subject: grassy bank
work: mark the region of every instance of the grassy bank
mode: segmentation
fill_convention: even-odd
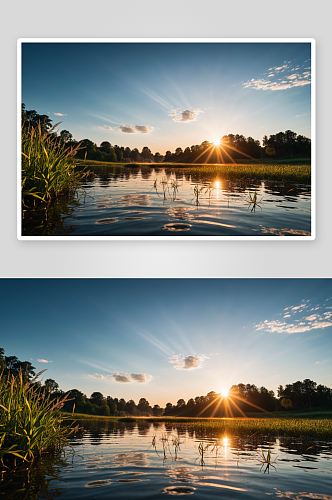
[[[195,174],[201,173],[202,174],[219,176],[224,179],[235,180],[246,178],[264,180],[287,181],[295,181],[300,183],[309,184],[311,181],[311,167],[310,162],[305,164],[280,161],[252,164],[254,163],[228,164],[185,164],[163,163],[151,163],[147,164],[141,163],[131,163],[127,164],[121,163],[111,163],[92,161],[86,161],[83,165],[93,170],[94,167],[111,167],[150,168],[183,169],[186,173]]]
[[[298,419],[274,419],[234,419],[204,422],[194,422],[190,425],[197,431],[204,431],[222,434],[237,435],[246,437],[254,435],[267,435],[283,437],[310,437],[322,440],[326,440],[330,441],[332,438],[332,420]]]
[[[197,431],[202,432],[226,433],[231,435],[248,436],[255,434],[260,435],[287,436],[312,437],[319,439],[332,440],[332,412],[324,412],[319,414],[326,416],[318,418],[312,412],[309,418],[301,417],[287,414],[287,418],[280,415],[279,417],[271,416],[267,419],[265,415],[258,418],[250,418],[220,419],[208,418],[202,419],[198,418],[176,417],[104,417],[80,414],[74,414],[76,420],[100,420],[117,422],[153,422],[180,423],[188,425]],[[309,412],[305,413],[301,415],[308,415]],[[73,416],[67,413],[68,417]]]
[[[0,467],[10,469],[24,462],[27,466],[43,453],[61,451],[67,443],[67,437],[72,430],[62,424],[67,418],[64,414],[59,412],[68,396],[58,400],[50,400],[49,395],[43,393],[34,380],[30,382],[25,381],[21,372],[16,378],[11,375],[7,377],[2,372],[0,379]]]
[[[53,199],[59,195],[75,191],[80,185],[79,180],[82,176],[82,172],[75,171],[75,165],[73,158],[80,147],[70,148],[57,137],[47,133],[43,133],[40,126],[36,128],[22,126],[22,138],[21,162],[22,176],[21,181],[22,203],[25,208],[32,208],[38,205],[49,203]]]

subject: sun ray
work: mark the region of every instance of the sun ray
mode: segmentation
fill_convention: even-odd
[[[219,409],[221,405],[222,401],[222,398],[220,397],[218,402],[217,403],[216,407],[213,412],[211,416],[213,418]]]
[[[242,415],[243,417],[248,418],[241,408],[239,407],[231,397],[229,397],[230,400],[239,411]]]
[[[230,156],[222,145],[220,145],[220,150],[221,148],[224,152],[230,159],[232,163],[236,163],[234,159]]]
[[[196,161],[207,152],[211,147],[212,150],[213,146],[214,145],[210,145],[206,150],[205,148],[199,156],[195,158],[194,162],[198,162]]]
[[[210,152],[207,158],[206,159],[205,163],[208,163],[208,161],[213,153],[214,151],[213,147],[212,147]]]
[[[216,398],[212,399],[213,400],[198,413],[197,417],[199,416],[208,408],[213,404],[215,403],[215,399]]]
[[[259,164],[259,159],[255,158],[254,158],[251,156],[241,151],[240,151],[233,147],[228,144],[226,147],[233,150],[238,153],[240,153],[240,154],[245,156],[252,160],[257,161]]]
[[[226,416],[230,415],[230,418],[234,418],[234,416],[228,399],[225,399],[225,412]]]
[[[232,394],[232,398],[235,398],[251,406],[256,408],[265,413],[267,413],[271,415],[273,415],[274,414],[264,409],[259,406],[252,403],[244,399],[237,395]]]

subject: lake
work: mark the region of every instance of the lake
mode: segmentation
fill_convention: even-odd
[[[197,499],[257,499],[280,498],[296,500],[332,500],[332,442],[320,442],[307,438],[259,438],[254,435],[245,439],[236,437],[206,433],[203,429],[195,433],[187,424],[138,422],[117,422],[104,420],[80,421],[85,430],[70,439],[72,448],[67,449],[67,458],[60,457],[54,458],[45,456],[29,470],[3,474],[0,498],[26,500],[46,498],[75,499],[165,499],[170,495],[191,496]],[[271,465],[263,463],[270,447]],[[203,450],[203,456],[198,452]]]
[[[198,173],[193,175],[180,168],[132,167],[104,167],[84,179],[77,198],[60,198],[45,210],[39,210],[23,213],[22,228],[22,236],[72,236],[95,237],[116,236],[213,237],[217,236],[228,237],[246,236],[251,237],[307,237],[311,235],[311,186],[289,182],[261,181],[244,179],[237,181],[224,180],[216,174],[210,175]]]

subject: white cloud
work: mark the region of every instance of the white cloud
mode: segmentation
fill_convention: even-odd
[[[55,116],[68,116],[66,114],[58,113],[54,113]]]
[[[108,376],[105,376],[101,374],[96,373],[92,375],[91,374],[87,375],[92,378],[100,379],[104,379]]]
[[[276,67],[274,68],[275,72],[283,71],[288,68],[288,65],[286,64],[282,65],[284,66]]]
[[[135,133],[134,127],[126,125],[122,125],[116,128],[119,130],[121,131],[119,132],[126,133]]]
[[[131,382],[131,380],[128,374],[113,374],[111,376],[115,382],[123,383],[127,383]]]
[[[134,374],[133,372],[130,376],[132,380],[133,380],[140,383],[145,383],[152,379],[152,376],[144,374]]]
[[[203,111],[199,109],[188,110],[182,110],[178,108],[173,110],[169,113],[169,116],[171,116],[173,120],[179,122],[183,122],[196,121],[197,118],[199,114],[203,112]]]
[[[44,359],[37,359],[38,362],[43,363],[50,363],[53,362],[45,359]]]
[[[241,84],[246,88],[250,88],[258,90],[274,90],[272,91],[289,89],[293,87],[299,87],[311,84],[310,71],[303,71],[308,68],[301,67],[293,68],[286,63],[281,66],[269,68],[268,79],[260,78],[253,78]],[[279,73],[283,73],[283,79],[278,77]],[[287,73],[291,73],[288,76]],[[295,73],[294,71],[299,71]]]
[[[136,126],[130,125],[121,125],[118,127],[116,127],[120,132],[129,134],[140,133],[149,133],[153,131],[155,127],[152,127],[144,125],[134,125]]]
[[[92,378],[99,379],[111,379],[116,382],[121,383],[130,383],[134,381],[134,382],[145,383],[151,380],[152,376],[151,375],[143,374],[137,374],[133,373],[129,375],[130,374],[124,373],[116,373],[112,374],[104,375],[97,373],[93,374],[89,374],[88,376]]]
[[[331,326],[332,326],[332,322],[326,321],[320,321],[322,322],[317,321],[313,323],[312,322],[312,326],[311,324],[312,329],[316,329],[325,328]]]
[[[266,320],[254,326],[257,331],[276,333],[286,333],[290,334],[295,333],[300,333],[310,331],[316,329],[323,329],[332,325],[331,319],[332,315],[331,311],[325,311],[321,315],[317,313],[295,320],[296,324],[278,320]],[[309,300],[303,300],[301,304],[297,306],[286,307],[283,311],[288,310],[288,313],[283,316],[283,320],[290,318],[295,315],[301,315],[308,306]],[[318,305],[317,307],[309,309],[311,311],[321,309]]]
[[[180,355],[176,355],[171,358],[170,363],[174,364],[174,367],[177,369],[193,370],[194,369],[201,368],[202,364],[203,364],[204,360],[208,358],[208,356],[204,355],[200,355],[196,356],[190,355],[186,356]]]
[[[267,80],[257,79],[259,80],[249,81],[242,85],[246,88],[251,88],[259,90],[273,90],[271,91],[279,90],[283,90],[288,89],[293,87],[304,86],[312,82],[309,80],[294,80],[286,83],[280,82],[272,82]]]
[[[109,125],[105,125],[101,126],[98,126],[99,129],[109,130],[113,130],[114,127],[108,126]]]
[[[305,318],[307,321],[312,321],[317,319],[317,315],[311,315]]]
[[[137,132],[144,133],[148,133],[154,130],[154,127],[151,127],[143,125],[135,125],[135,129]]]

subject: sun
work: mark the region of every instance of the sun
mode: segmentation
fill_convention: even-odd
[[[222,397],[227,398],[229,393],[229,390],[227,389],[222,389],[221,392]]]
[[[219,146],[220,144],[220,139],[215,139],[211,142],[213,142],[214,146]]]

